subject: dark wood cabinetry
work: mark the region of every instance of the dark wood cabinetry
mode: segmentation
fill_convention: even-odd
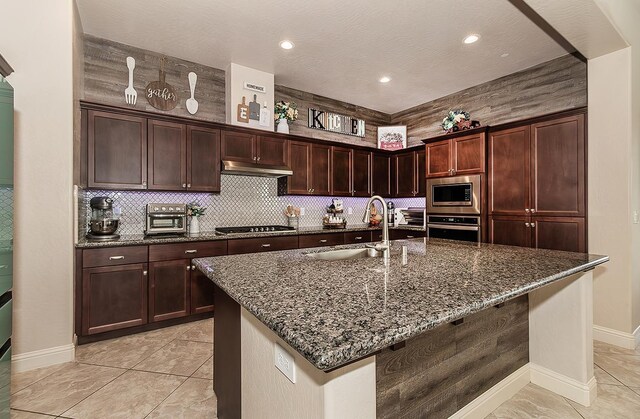
[[[406,197],[425,196],[426,192],[425,163],[425,151],[421,149],[402,153],[392,156],[393,162],[392,166],[395,180],[393,194],[394,197]]]
[[[485,132],[467,135],[457,136],[453,138],[434,142],[427,143],[426,148],[426,177],[429,178],[485,173]]]
[[[391,166],[391,159],[390,155],[377,152],[373,153],[372,178],[371,182],[372,186],[371,195],[379,195],[385,197],[390,197],[392,194],[392,182],[391,177],[392,173]]]
[[[358,231],[354,232],[344,232],[344,244],[351,244],[371,242],[372,240],[372,236],[371,231]]]
[[[259,164],[264,164],[282,166],[286,165],[286,141],[280,138],[276,138],[267,136],[258,136],[256,147],[256,162]]]
[[[298,236],[282,236],[276,237],[271,236],[267,237],[259,238],[233,239],[228,240],[228,254],[234,254],[257,253],[282,250],[298,249]]]
[[[147,127],[146,118],[99,111],[90,110],[82,114],[86,116],[86,133],[87,154],[86,183],[89,188],[122,189],[147,189]]]
[[[299,248],[304,248],[326,246],[332,246],[341,245],[345,243],[344,235],[341,231],[340,233],[327,233],[306,235],[302,235],[298,237],[299,243]]]
[[[187,126],[187,190],[197,192],[220,192],[220,131],[218,130],[194,126]]]
[[[352,155],[352,196],[364,197],[368,197],[372,195],[371,191],[372,165],[372,157],[373,153],[368,151],[358,149],[354,149]]]
[[[186,189],[187,185],[187,152],[186,129],[186,125],[162,121],[148,120],[148,167],[147,171],[148,181],[148,189],[167,190],[173,190]]]
[[[332,146],[331,161],[331,194],[337,196],[352,196],[352,154],[353,150],[349,148]]]
[[[489,139],[489,155],[488,196],[490,240],[494,243],[573,251],[586,251],[586,200],[585,189],[586,181],[585,168],[586,160],[584,114],[579,114],[491,132]]]
[[[249,134],[242,132],[227,130],[223,130],[221,136],[221,155],[222,160],[231,160],[252,163],[270,165],[277,165],[281,166],[285,164],[286,152],[286,140],[275,137]]]
[[[149,322],[155,322],[185,316],[190,313],[190,282],[191,262],[188,258],[179,260],[150,262],[149,294]]]
[[[312,173],[311,166],[311,153],[312,143],[293,141],[289,141],[288,147],[287,158],[288,165],[293,172],[293,175],[279,179],[279,183],[286,182],[286,193],[292,195],[307,194],[311,194],[311,177]]]
[[[311,194],[327,196],[331,194],[331,146],[320,144],[312,144],[311,149]]]

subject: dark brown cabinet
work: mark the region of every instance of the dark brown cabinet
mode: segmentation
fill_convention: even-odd
[[[573,251],[586,251],[585,188],[586,182],[585,167],[586,161],[584,115],[578,114],[528,125],[492,132],[489,139],[488,197],[490,240],[494,243]]]
[[[197,192],[220,192],[220,131],[201,127],[191,126],[187,126],[187,190]]]
[[[353,150],[349,148],[332,146],[331,157],[331,195],[340,196],[352,196],[352,156]]]
[[[425,150],[413,151],[401,153],[393,156],[394,187],[393,194],[394,197],[407,197],[426,196],[425,159]]]
[[[286,160],[286,141],[280,138],[267,136],[259,136],[242,132],[223,130],[221,136],[221,150],[222,160],[230,160],[269,165],[284,165]]]
[[[86,147],[87,151],[86,172],[86,183],[89,188],[118,189],[147,189],[147,122],[146,118],[92,110],[87,110],[86,115]]]
[[[191,263],[190,259],[150,262],[149,291],[149,322],[155,322],[180,317],[184,317],[190,313],[190,281]]]
[[[371,191],[372,165],[372,153],[368,151],[358,149],[354,149],[352,155],[352,196],[364,197],[368,197],[372,195]]]
[[[385,197],[390,197],[392,194],[392,185],[391,176],[392,172],[391,167],[391,158],[388,154],[378,153],[373,153],[372,177],[371,182],[372,186],[371,195],[379,195]]]
[[[207,276],[192,265],[190,288],[191,296],[190,303],[191,301],[190,312],[194,314],[209,312],[214,311],[214,284]]]
[[[318,144],[312,144],[311,149],[311,194],[317,195],[326,196],[331,194],[331,146]]]
[[[416,165],[417,169],[416,188],[416,196],[426,197],[426,152],[424,148],[416,152]]]
[[[81,279],[82,283],[81,329],[82,335],[91,335],[146,324],[147,320],[147,263],[142,263],[111,266],[94,267],[82,269]]]
[[[485,132],[468,135],[463,135],[450,139],[429,143],[426,146],[426,177],[429,178],[485,173]]]
[[[228,254],[231,255],[235,254],[256,253],[273,251],[294,249],[298,248],[298,236],[284,236],[276,237],[268,236],[270,237],[258,238],[234,239],[228,240]]]
[[[321,144],[310,143],[295,141],[289,141],[287,148],[288,149],[286,163],[293,170],[293,175],[278,179],[280,192],[293,195],[318,195],[327,196],[331,194],[331,181],[332,175],[331,171],[332,147]]]
[[[372,236],[371,231],[358,231],[354,232],[344,232],[344,244],[351,244],[371,242],[372,240]]]
[[[389,231],[390,239],[392,240],[409,239],[425,237],[427,232],[418,230],[413,231],[409,230],[401,230],[393,229]]]
[[[167,190],[175,190],[186,189],[187,185],[187,152],[186,129],[185,125],[164,121],[148,120],[148,189]]]
[[[299,243],[298,248],[304,248],[326,246],[333,246],[340,245],[344,244],[344,233],[323,233],[321,234],[302,235],[298,237]]]

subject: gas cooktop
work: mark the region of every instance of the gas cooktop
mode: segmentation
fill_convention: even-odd
[[[265,226],[248,226],[226,227],[220,227],[216,228],[216,232],[225,234],[238,233],[268,232],[274,232],[292,231],[296,228],[287,226],[277,225],[267,225]]]

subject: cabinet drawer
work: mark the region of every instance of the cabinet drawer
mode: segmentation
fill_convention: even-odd
[[[297,249],[298,247],[298,236],[287,236],[285,237],[265,237],[261,238],[239,239],[228,240],[228,254],[232,255],[235,254],[254,253],[270,251]]]
[[[183,259],[227,255],[227,240],[218,240],[220,241],[180,243],[175,244],[153,245],[149,245],[149,262],[157,261]]]
[[[344,244],[344,233],[324,233],[326,234],[321,234],[305,235],[299,236],[299,248],[303,248],[325,246],[331,246],[340,245]]]
[[[372,236],[371,231],[357,231],[353,232],[344,232],[344,243],[347,244],[364,243],[372,241]]]
[[[83,267],[113,266],[118,265],[140,263],[147,263],[148,246],[133,246],[131,247],[117,247],[111,248],[89,249],[83,251]]]
[[[390,230],[389,234],[390,234],[390,240],[407,239],[426,237],[426,232],[417,230]]]

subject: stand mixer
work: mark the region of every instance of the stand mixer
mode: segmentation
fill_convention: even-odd
[[[113,199],[108,197],[95,197],[90,200],[91,214],[91,218],[88,224],[89,230],[85,237],[91,240],[114,240],[120,237],[116,232],[119,226],[119,219],[115,218],[113,214]]]

